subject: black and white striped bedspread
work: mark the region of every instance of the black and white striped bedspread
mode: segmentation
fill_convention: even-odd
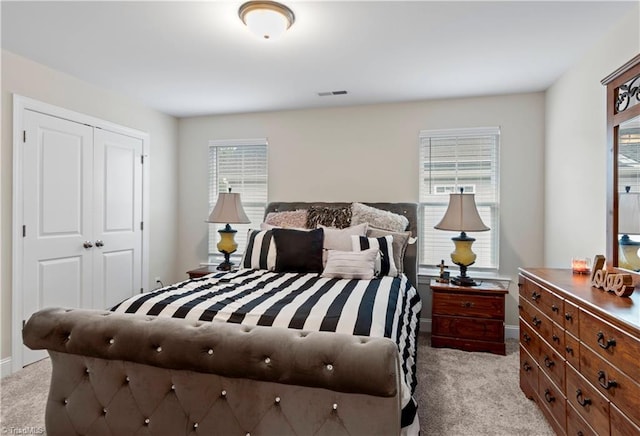
[[[330,331],[356,335],[391,338],[398,346],[404,381],[402,388],[402,419],[403,433],[418,433],[416,401],[412,398],[416,385],[416,365],[417,337],[421,305],[420,296],[404,275],[395,278],[387,277],[371,280],[352,280],[323,278],[316,274],[276,273],[265,270],[241,270],[236,272],[218,273],[180,283],[132,297],[115,306],[112,311],[123,313],[134,313],[209,321],[214,320],[253,325],[285,327],[313,331]]]

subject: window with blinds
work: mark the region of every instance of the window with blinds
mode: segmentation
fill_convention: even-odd
[[[433,229],[435,225],[442,219],[448,206],[449,194],[464,188],[464,193],[475,193],[475,201],[482,220],[491,230],[483,232],[469,232],[468,236],[476,239],[471,249],[477,254],[476,262],[471,268],[497,269],[499,264],[499,153],[500,131],[498,127],[482,128],[422,131],[419,136],[420,182],[419,190],[421,225],[418,241],[420,245],[420,265],[438,265],[442,259],[447,265],[451,264],[450,254],[454,248],[451,238],[460,233]]]
[[[235,240],[238,244],[238,250],[231,256],[236,257],[241,256],[246,246],[247,232],[250,228],[258,229],[263,219],[267,203],[267,139],[255,139],[251,140],[237,140],[209,141],[209,212],[213,209],[218,197],[218,193],[232,191],[240,194],[244,210],[251,221],[251,224],[231,224],[232,228],[236,230]],[[220,254],[216,246],[219,240],[218,230],[224,228],[225,224],[209,224],[209,257],[211,262]]]

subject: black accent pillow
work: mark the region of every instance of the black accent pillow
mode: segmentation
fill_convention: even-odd
[[[272,228],[273,236],[276,247],[276,257],[275,272],[282,272],[311,273],[321,273],[323,269],[322,257],[323,251],[324,230],[322,228],[309,231],[305,231],[281,228]]]

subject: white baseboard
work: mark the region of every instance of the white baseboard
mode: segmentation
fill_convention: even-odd
[[[0,378],[4,378],[6,376],[10,375],[12,372],[12,366],[11,357],[8,357],[1,360],[0,361]]]
[[[505,339],[519,339],[519,326],[515,325],[505,325]],[[420,318],[420,332],[432,332],[432,319],[428,318]]]

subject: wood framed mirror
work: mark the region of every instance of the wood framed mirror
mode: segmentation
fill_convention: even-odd
[[[637,252],[640,247],[640,53],[600,82],[607,87],[607,133],[608,143],[607,180],[607,243],[606,254],[607,266],[640,272],[640,257]]]

